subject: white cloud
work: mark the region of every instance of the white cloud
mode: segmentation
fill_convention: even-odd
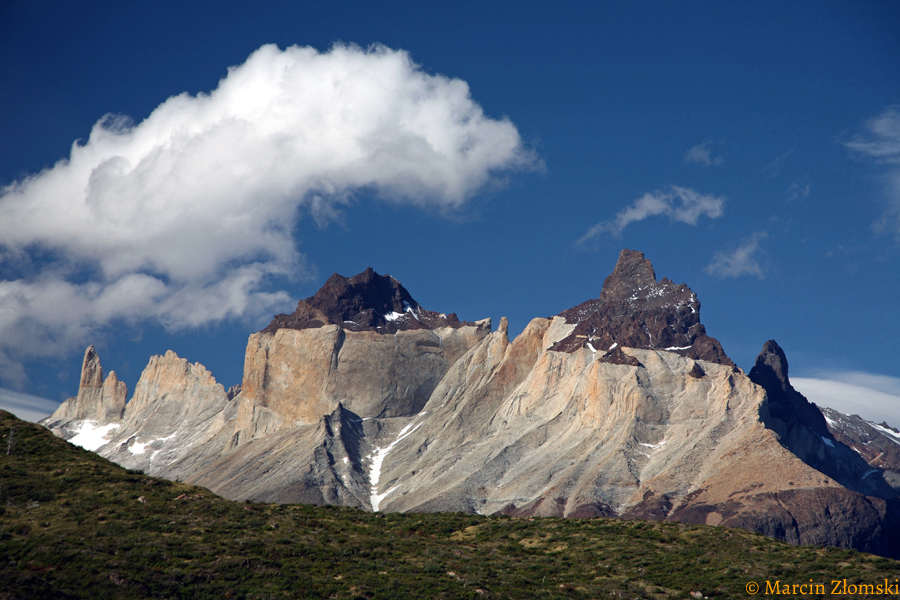
[[[685,162],[702,164],[707,167],[714,166],[719,166],[725,163],[723,157],[711,157],[711,141],[706,141],[701,144],[695,145],[687,151],[684,157]]]
[[[856,414],[868,420],[878,423],[885,422],[894,427],[900,426],[900,378],[857,372],[839,372],[835,373],[822,373],[818,378],[791,378],[792,385],[801,393],[819,406],[825,406],[846,414]]]
[[[3,388],[0,388],[0,409],[5,410],[26,421],[36,422],[48,416],[58,408],[61,403],[43,398]]]
[[[766,276],[760,263],[758,254],[762,251],[759,244],[769,236],[766,232],[756,232],[746,239],[736,248],[728,252],[717,252],[709,265],[705,268],[705,272],[711,275],[722,278],[731,277],[739,277],[745,275],[754,275],[760,279]]]
[[[872,224],[875,231],[881,233],[892,233],[900,239],[900,106],[889,106],[878,116],[865,122],[863,126],[865,131],[857,135],[845,144],[848,148],[884,167],[882,175],[887,207],[880,219]]]
[[[0,378],[22,383],[21,359],[57,355],[85,342],[89,333],[117,319],[151,319],[175,329],[291,306],[284,292],[269,292],[272,278],[302,275],[306,269],[292,237],[293,226],[304,211],[323,223],[332,218],[361,191],[374,192],[383,200],[446,211],[457,209],[505,170],[531,168],[539,164],[509,120],[486,118],[464,81],[426,73],[405,53],[379,46],[368,49],[338,45],[326,53],[310,48],[264,46],[229,71],[210,94],[173,96],[135,126],[126,117],[107,115],[94,126],[86,143],[74,142],[69,158],[0,190],[0,258],[6,263],[39,265],[38,273],[0,281]]]
[[[618,212],[615,220],[601,222],[591,228],[577,241],[578,245],[605,232],[618,236],[630,224],[653,216],[666,215],[670,220],[695,225],[700,217],[717,218],[723,214],[723,206],[727,198],[698,193],[692,189],[672,186],[667,189],[645,194],[628,207]]]

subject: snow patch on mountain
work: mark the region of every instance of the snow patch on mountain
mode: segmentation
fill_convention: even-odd
[[[415,420],[406,425],[399,433],[396,439],[387,446],[382,448],[376,448],[369,457],[371,462],[369,474],[371,492],[370,501],[373,512],[378,512],[381,501],[396,489],[397,485],[393,487],[381,494],[377,493],[381,472],[384,461],[388,454],[398,443],[411,434],[422,425],[424,421],[419,423],[413,427]]]
[[[79,446],[87,450],[94,451],[98,449],[109,442],[112,432],[119,428],[119,424],[114,423],[101,426],[95,420],[85,420],[80,423],[75,436],[69,439],[69,442]]]

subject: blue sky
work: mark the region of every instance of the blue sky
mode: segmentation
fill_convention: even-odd
[[[882,414],[892,415],[884,397],[900,399],[898,352],[900,284],[900,4],[891,2],[376,3],[365,2],[69,3],[12,1],[0,6],[0,387],[8,405],[44,410],[77,391],[79,365],[86,344],[96,345],[105,366],[133,387],[150,356],[170,350],[207,366],[225,387],[240,382],[246,336],[317,289],[332,272],[353,275],[369,267],[396,276],[423,306],[469,319],[508,316],[514,333],[536,316],[550,316],[596,295],[623,247],[644,251],[658,273],[697,291],[706,328],[745,371],[770,337],[786,350],[794,377],[842,382],[877,390]]]

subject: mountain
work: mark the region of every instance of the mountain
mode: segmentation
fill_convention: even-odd
[[[334,274],[317,294],[300,302],[293,315],[278,315],[267,328],[249,337],[240,392],[231,396],[201,367],[174,356],[154,357],[119,419],[111,411],[76,412],[82,390],[44,423],[60,434],[105,429],[108,441],[95,450],[125,466],[204,486],[228,498],[354,506],[375,511],[501,513],[515,516],[620,517],[742,527],[797,544],[829,544],[900,557],[900,479],[891,465],[869,462],[830,427],[820,411],[790,386],[786,356],[774,340],[766,343],[749,375],[738,368],[700,322],[700,302],[688,286],[657,278],[651,264],[640,252],[624,250],[597,297],[550,318],[536,318],[511,342],[505,317],[492,333],[489,320],[471,322],[423,309],[399,282],[370,269],[350,279]],[[96,389],[96,367],[86,379]]]
[[[863,419],[857,415],[846,415],[829,408],[821,408],[829,430],[835,439],[861,456],[871,468],[866,472],[877,473],[879,469],[885,470],[885,475],[893,478],[900,477],[900,431],[884,422],[877,424]]]
[[[52,429],[57,429],[61,425],[71,423],[80,423],[86,420],[94,420],[105,424],[119,421],[125,412],[128,389],[124,382],[119,382],[114,370],[104,379],[103,369],[98,354],[92,345],[86,349],[83,360],[78,395],[64,402],[44,423]],[[68,431],[63,437],[69,438]]]
[[[605,279],[599,299],[587,301],[559,314],[573,329],[566,337],[556,342],[551,349],[571,353],[585,346],[595,353],[597,348],[611,351],[618,347],[641,348],[672,352],[684,357],[735,366],[727,356],[718,341],[708,336],[699,318],[700,304],[695,294],[684,284],[676,285],[665,277],[657,282],[654,269],[643,253],[626,249],[622,251],[613,272]]]

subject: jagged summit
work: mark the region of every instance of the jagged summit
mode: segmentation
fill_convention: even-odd
[[[870,496],[885,498],[900,498],[900,480],[895,476],[900,449],[893,440],[885,438],[858,417],[840,416],[832,410],[831,425],[843,420],[843,425],[836,428],[837,435],[833,434],[826,417],[815,404],[809,401],[791,385],[788,375],[788,363],[784,350],[773,340],[769,340],[764,345],[748,375],[749,380],[766,390],[767,401],[760,411],[760,419],[770,429],[776,432],[782,445],[813,468],[830,477],[848,489]],[[873,448],[883,448],[879,454],[873,453]]]
[[[700,303],[695,293],[685,284],[676,284],[665,277],[657,282],[655,271],[642,252],[623,249],[613,271],[605,280],[599,298],[585,302],[560,314],[568,323],[577,325],[570,335],[556,343],[550,350],[571,352],[586,346],[597,352],[609,353],[620,347],[660,350],[675,352],[685,357],[734,366],[716,339],[708,336],[699,318]]]
[[[654,269],[651,262],[645,258],[642,252],[626,249],[622,249],[613,271],[605,280],[600,295],[600,300],[611,302],[620,302],[628,299],[647,298],[654,289],[658,286]],[[664,278],[664,282],[672,283]],[[680,288],[688,289],[684,285]]]
[[[767,340],[748,375],[751,381],[764,388],[768,395],[768,407],[770,416],[784,423],[783,427],[790,427],[799,422],[808,427],[812,428],[815,433],[821,436],[831,437],[824,418],[818,408],[792,387],[788,375],[788,363],[785,353],[775,340]]]
[[[349,278],[334,273],[315,295],[300,301],[293,314],[278,314],[263,331],[273,333],[279,329],[311,329],[333,324],[350,331],[374,331],[387,334],[405,330],[471,326],[476,324],[459,320],[455,313],[445,314],[426,310],[417,303],[399,281],[388,275],[380,275],[370,267],[361,273]]]
[[[334,274],[316,295],[300,302],[295,314],[277,316],[270,329],[248,336],[241,387],[227,392],[202,365],[189,363],[172,352],[151,359],[126,406],[124,385],[111,373],[105,380],[95,349],[86,350],[79,393],[42,423],[60,435],[130,468],[201,485],[233,499],[338,504],[388,512],[455,511],[533,516],[644,518],[746,528],[794,543],[838,545],[900,558],[900,433],[836,413],[822,414],[789,384],[786,354],[774,341],[767,342],[749,375],[737,369],[699,323],[699,300],[688,287],[657,276],[642,253],[625,250],[596,298],[551,319],[535,318],[510,342],[506,319],[491,333],[490,319],[449,328],[451,318],[424,310],[396,280],[369,269],[351,279]]]
[[[104,424],[119,420],[126,409],[127,385],[118,379],[114,370],[104,379],[104,371],[95,348],[92,344],[85,351],[82,366],[78,394],[61,404],[55,412],[44,420],[51,423],[58,423],[90,419]]]

